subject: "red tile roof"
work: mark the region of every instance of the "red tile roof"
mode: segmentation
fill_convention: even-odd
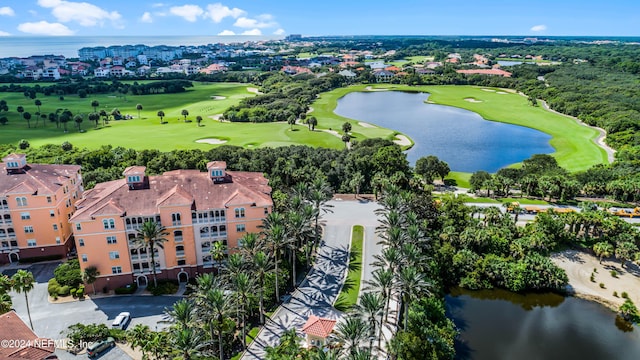
[[[24,173],[11,174],[7,174],[5,163],[0,163],[0,195],[8,192],[17,193],[38,193],[38,195],[52,194],[65,182],[70,178],[75,178],[81,167],[78,165],[28,164]]]
[[[456,72],[464,74],[476,74],[491,75],[495,75],[507,77],[511,77],[511,73],[503,70],[497,69],[471,69],[467,70],[456,70]]]
[[[14,311],[0,315],[0,340],[11,340],[10,345],[14,342],[24,342],[23,346],[12,347],[10,346],[0,346],[0,359],[32,360],[57,359],[54,353],[55,349],[53,345],[53,341],[46,339],[40,339],[18,316]],[[31,342],[29,346],[28,342]]]
[[[324,338],[328,337],[331,333],[336,323],[336,320],[333,320],[324,318],[320,318],[312,314],[302,328],[302,331],[306,334]]]
[[[76,203],[78,209],[70,221],[89,221],[97,215],[104,215],[108,212],[115,215],[140,216],[148,216],[158,214],[158,207],[194,203],[197,209],[221,209],[231,205],[254,205],[259,207],[272,206],[272,201],[270,195],[272,189],[268,185],[268,181],[261,173],[251,172],[227,171],[230,182],[214,183],[208,172],[201,172],[197,170],[175,170],[156,176],[149,176],[149,188],[130,190],[125,179],[118,180],[97,184],[94,189],[85,192],[82,200]]]

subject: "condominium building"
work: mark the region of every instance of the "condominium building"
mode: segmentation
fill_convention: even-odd
[[[81,268],[95,266],[100,274],[95,284],[96,289],[113,289],[133,282],[145,286],[151,279],[151,261],[150,250],[135,241],[139,230],[146,221],[153,221],[165,227],[168,234],[162,248],[156,247],[155,253],[157,277],[183,281],[214,268],[210,250],[214,241],[222,242],[229,250],[238,247],[238,241],[246,232],[258,232],[263,219],[272,209],[271,189],[266,178],[260,173],[232,171],[226,171],[226,162],[213,162],[207,163],[207,173],[196,170],[175,170],[156,176],[148,176],[144,166],[135,166],[125,169],[123,179],[97,184],[95,188],[85,192],[83,199],[77,205],[77,211],[71,219]]]
[[[83,193],[81,170],[79,165],[62,165],[28,164],[25,154],[10,154],[2,159],[3,163],[0,172],[0,263],[16,262],[21,259],[45,257],[67,256],[73,246],[72,231],[69,221],[74,211],[76,201],[80,199]]]

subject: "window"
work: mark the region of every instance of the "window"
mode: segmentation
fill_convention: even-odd
[[[57,224],[53,224],[53,230],[56,231],[58,230],[58,225]]]
[[[24,228],[24,232],[27,233],[33,233],[34,231],[33,226],[25,226]]]
[[[78,239],[78,243],[80,247],[84,247],[85,246],[84,239]]]
[[[76,229],[77,231],[81,231],[82,229],[81,225],[80,223],[76,223]]]
[[[243,208],[236,208],[235,211],[235,217],[238,218],[244,218],[245,216],[245,209]]]
[[[27,206],[27,198],[25,197],[18,197],[16,198],[17,206]]]
[[[186,265],[186,260],[182,259],[177,261],[177,265],[180,266]]]
[[[70,207],[71,203],[71,202],[68,198],[66,201],[66,207]]]
[[[7,167],[14,168],[15,168],[19,167],[19,163],[17,162],[10,161],[7,163]]]
[[[55,241],[56,239],[56,244],[59,245],[61,244],[61,240],[60,237],[56,237]]]
[[[52,203],[52,200],[51,196],[48,196],[46,197],[47,203]]]
[[[113,260],[121,258],[119,256],[119,252],[117,251],[112,251],[110,252],[109,253],[109,257],[112,261]]]
[[[114,219],[104,219],[103,221],[103,225],[105,230],[114,229],[115,229],[115,223]]]
[[[128,182],[131,183],[139,183],[141,180],[139,175],[131,175],[133,176],[128,176]]]
[[[107,240],[107,244],[115,244],[117,243],[117,239],[116,236],[107,236],[106,239]]]
[[[37,246],[37,244],[36,240],[32,239],[31,240],[27,240],[27,243],[28,247],[33,247]]]
[[[171,214],[172,218],[172,222],[174,226],[182,224],[181,223],[181,214],[179,213],[173,213]]]
[[[21,215],[21,219],[24,220],[29,220],[30,218],[30,213],[28,212],[22,212]]]
[[[270,208],[266,207],[264,209],[264,214],[265,216],[269,214],[269,209]]]
[[[50,210],[50,217],[55,217],[55,211],[54,210]]]
[[[214,177],[222,177],[223,175],[223,170],[215,169],[211,171],[211,176]]]
[[[122,267],[120,266],[116,266],[112,267],[112,273],[115,274],[121,274],[122,272]]]
[[[86,254],[82,254],[81,257],[82,258],[82,262],[87,262],[88,260],[88,256]]]
[[[246,231],[245,227],[245,224],[237,224],[236,227],[236,232],[244,232]]]

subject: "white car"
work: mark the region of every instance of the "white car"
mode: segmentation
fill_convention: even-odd
[[[112,324],[112,328],[125,330],[129,323],[131,319],[130,313],[128,312],[121,312],[114,320]]]

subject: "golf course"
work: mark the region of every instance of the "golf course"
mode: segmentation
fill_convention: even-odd
[[[270,147],[300,144],[333,148],[343,148],[341,128],[345,121],[352,123],[351,138],[357,140],[376,137],[399,141],[405,137],[396,131],[339,116],[334,113],[338,99],[351,92],[389,90],[430,92],[429,102],[461,108],[475,112],[487,120],[514,124],[539,130],[552,136],[551,144],[555,150],[553,154],[561,166],[571,171],[584,170],[593,165],[607,162],[607,153],[592,141],[600,134],[597,130],[579,124],[573,119],[556,114],[537,106],[531,106],[525,97],[499,89],[491,89],[469,86],[422,86],[418,87],[388,84],[351,86],[324,93],[312,104],[309,114],[317,118],[318,124],[314,132],[303,124],[289,125],[285,123],[233,123],[218,120],[218,115],[245,97],[255,96],[248,84],[232,83],[195,83],[183,93],[146,95],[90,94],[85,98],[67,94],[62,100],[56,95],[48,96],[38,95],[41,113],[48,114],[59,109],[69,109],[74,114],[84,114],[84,119],[79,128],[73,120],[67,123],[67,132],[49,120],[36,122],[38,109],[34,101],[20,93],[5,92],[0,94],[9,106],[9,111],[2,114],[9,119],[8,124],[0,126],[0,143],[16,143],[25,138],[33,147],[48,144],[60,144],[66,141],[78,147],[95,148],[107,144],[137,149],[157,149],[165,151],[176,149],[206,149],[223,144],[247,147]],[[86,116],[95,110],[90,104],[98,100],[97,111],[119,109],[122,115],[129,115],[129,120],[111,120],[108,124],[96,126]],[[30,127],[16,110],[19,105],[32,114]],[[158,111],[164,111],[164,124],[157,115]],[[412,141],[405,139],[404,148],[411,147]],[[199,116],[203,119],[199,126],[195,119]],[[183,109],[188,111],[186,118],[182,114]],[[143,109],[137,109],[138,103]]]

